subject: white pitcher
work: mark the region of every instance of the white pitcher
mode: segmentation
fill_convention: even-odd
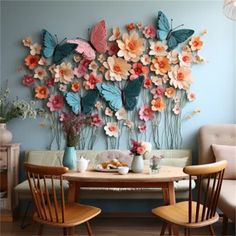
[[[85,170],[89,167],[88,166],[90,160],[88,160],[82,157],[80,157],[77,161],[77,171],[82,172],[87,171]]]

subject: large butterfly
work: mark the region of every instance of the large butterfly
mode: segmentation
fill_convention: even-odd
[[[72,110],[75,114],[79,114],[81,112],[85,114],[90,114],[92,111],[99,95],[99,93],[97,89],[95,90],[88,90],[88,91],[84,97],[82,99],[78,93],[70,92],[69,92],[65,94],[65,98],[69,106],[71,106]]]
[[[129,81],[123,91],[122,91],[117,87],[113,85],[104,83],[98,83],[96,86],[99,91],[100,94],[105,100],[108,104],[111,109],[115,111],[119,110],[123,105],[126,110],[133,110],[137,104],[137,97],[139,96],[144,79],[144,77],[140,75],[137,79]]]
[[[86,59],[90,60],[94,60],[96,55],[95,53],[95,49],[98,53],[105,53],[107,49],[107,45],[106,38],[107,33],[105,23],[105,21],[103,20],[99,22],[92,28],[90,36],[90,42],[87,42],[81,39],[69,40],[66,42],[71,43],[78,45],[77,46],[76,51],[81,54],[83,54]]]
[[[75,44],[71,44],[67,43],[63,44],[62,45],[58,44],[57,39],[48,32],[48,31],[44,29],[42,30],[43,44],[43,56],[46,58],[52,57],[52,59],[53,63],[58,64],[60,64],[65,57],[66,57],[73,52],[73,50],[78,46]]]
[[[160,11],[158,12],[157,23],[157,38],[162,41],[165,40],[167,41],[168,49],[168,51],[170,51],[177,47],[179,43],[181,43],[187,40],[194,32],[194,30],[188,29],[183,29],[175,30],[171,28],[167,18],[164,14],[164,13]]]

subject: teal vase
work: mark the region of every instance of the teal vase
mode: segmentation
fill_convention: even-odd
[[[76,151],[75,147],[66,147],[64,152],[63,159],[62,164],[63,162],[63,166],[67,167],[71,170],[75,170],[76,168],[76,160],[77,156],[76,155]]]
[[[131,164],[131,168],[132,172],[137,173],[142,173],[144,169],[144,163],[143,156],[141,155],[136,155],[138,156],[134,156]]]

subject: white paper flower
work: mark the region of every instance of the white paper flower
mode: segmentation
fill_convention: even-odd
[[[119,133],[119,129],[117,123],[109,122],[108,122],[104,128],[106,135],[110,136],[111,137],[118,137]]]

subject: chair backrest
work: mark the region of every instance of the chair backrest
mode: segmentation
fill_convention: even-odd
[[[224,160],[219,162],[209,164],[201,165],[189,166],[185,167],[183,171],[189,175],[189,218],[188,216],[189,223],[196,223],[208,220],[215,216],[216,211],[220,192],[224,173],[225,168],[227,165],[227,161]],[[192,191],[191,180],[194,175],[198,178],[197,197],[196,206],[193,206]],[[203,187],[203,181],[206,185],[205,192],[202,191]],[[192,209],[196,209],[195,213]]]
[[[68,168],[64,167],[54,167],[33,165],[25,162],[24,166],[28,180],[32,196],[36,209],[39,218],[43,220],[58,223],[65,223],[65,218],[64,216],[65,212],[65,205],[63,184],[63,180],[62,175],[68,171]],[[55,186],[58,181],[60,186],[59,193],[57,188],[57,192]]]

